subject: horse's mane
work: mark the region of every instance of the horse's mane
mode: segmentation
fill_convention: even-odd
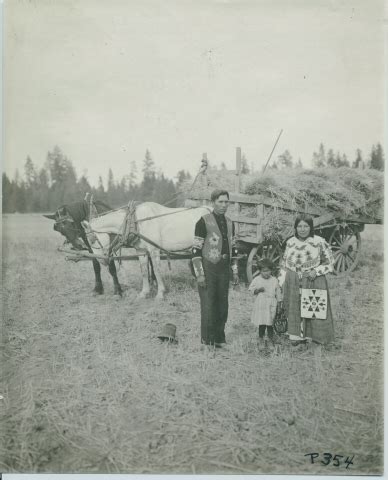
[[[104,212],[113,210],[114,209],[105,203],[99,200],[97,200],[93,202],[93,203],[97,210],[97,213],[102,213]]]
[[[64,208],[73,219],[76,223],[80,223],[88,218],[89,214],[89,203],[83,199],[82,201],[78,201],[67,204],[61,206],[58,210]],[[99,200],[92,202],[96,208],[97,213],[101,213],[112,210],[110,206]]]

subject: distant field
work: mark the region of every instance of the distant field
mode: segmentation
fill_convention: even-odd
[[[70,263],[55,249],[63,243],[51,222],[39,215],[3,215],[3,318],[2,341],[3,405],[0,429],[0,472],[111,473],[254,473],[381,474],[383,469],[383,226],[369,226],[362,234],[364,249],[358,268],[347,278],[330,278],[336,333],[335,345],[325,348],[318,347],[296,350],[282,337],[277,351],[264,355],[257,351],[256,332],[249,320],[252,301],[244,285],[230,292],[230,313],[226,331],[230,351],[201,350],[199,335],[199,298],[186,261],[172,261],[172,271],[164,264],[169,292],[164,302],[136,299],[142,285],[138,262],[124,262],[118,274],[124,289],[123,298],[114,297],[110,275],[103,269],[105,295],[93,296],[94,278],[91,262]],[[156,337],[164,324],[169,322],[177,326],[178,345],[161,344]],[[333,460],[325,467],[321,462],[324,452],[344,456],[338,468]],[[312,465],[306,453],[318,452],[320,456]],[[354,457],[348,469],[343,462]]]

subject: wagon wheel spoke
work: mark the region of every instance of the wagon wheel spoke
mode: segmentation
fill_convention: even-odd
[[[335,231],[332,237],[331,242],[335,242],[334,241],[338,244],[336,245],[340,245],[342,242],[340,234],[338,231]]]
[[[342,268],[342,272],[345,272],[347,270],[346,255],[343,256]]]
[[[354,234],[353,228],[348,225],[348,226],[345,227],[343,231],[343,235],[345,239],[352,237]]]
[[[336,263],[335,269],[338,274],[340,271],[341,266],[342,262],[342,255],[339,255],[338,260]]]
[[[342,256],[340,256],[337,263],[336,268],[336,272],[339,273],[341,269],[342,261]]]
[[[343,255],[342,254],[341,259],[340,272],[340,273],[346,271],[344,270],[345,268],[345,256]]]
[[[339,258],[337,258],[334,263],[334,272],[336,273],[338,272],[338,268]]]
[[[342,232],[341,230],[340,238],[341,236],[341,242],[344,243],[350,235],[351,238],[351,234],[349,235],[348,231],[345,227]]]
[[[357,264],[359,259],[361,246],[361,237],[356,227],[351,225],[341,225],[332,231],[329,241],[329,243],[333,253],[334,259],[334,273],[338,275],[343,275],[353,270]]]
[[[277,263],[280,259],[280,255],[275,249],[273,253],[272,252],[271,260],[275,263]]]
[[[258,265],[260,261],[264,258],[270,259],[274,266],[278,264],[281,258],[282,254],[281,246],[277,244],[261,244],[263,245],[256,246],[252,248],[248,256],[246,271],[248,281],[251,282],[255,272],[258,270]]]
[[[347,256],[348,261],[349,265],[350,268],[357,260],[357,255],[353,256],[352,255],[348,253]]]

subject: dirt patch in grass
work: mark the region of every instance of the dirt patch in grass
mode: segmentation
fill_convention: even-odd
[[[368,243],[360,267],[346,279],[330,278],[336,325],[336,342],[331,346],[293,349],[282,336],[275,350],[259,351],[256,344],[257,333],[249,320],[252,301],[244,285],[230,292],[230,313],[226,331],[230,350],[201,349],[199,338],[199,299],[186,262],[173,261],[171,273],[165,264],[169,292],[166,301],[137,300],[141,279],[137,262],[124,263],[118,274],[125,291],[122,299],[113,296],[113,287],[108,273],[104,270],[105,295],[93,296],[93,266],[87,262],[67,263],[56,248],[62,242],[49,221],[36,216],[14,216],[4,217],[3,266],[2,394],[4,410],[1,420],[0,467],[3,472],[158,473],[264,473],[379,474],[383,470],[383,276],[381,230],[364,233]],[[353,465],[325,466],[319,462],[312,465],[306,453],[329,453],[353,457]],[[162,344],[156,336],[168,321],[177,325],[178,345]]]

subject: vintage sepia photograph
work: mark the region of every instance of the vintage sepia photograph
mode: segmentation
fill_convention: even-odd
[[[5,0],[3,9],[2,307],[0,414],[0,471],[4,474],[86,474],[383,475],[384,467],[384,204],[386,67],[384,63],[387,10],[383,0],[110,0]]]

